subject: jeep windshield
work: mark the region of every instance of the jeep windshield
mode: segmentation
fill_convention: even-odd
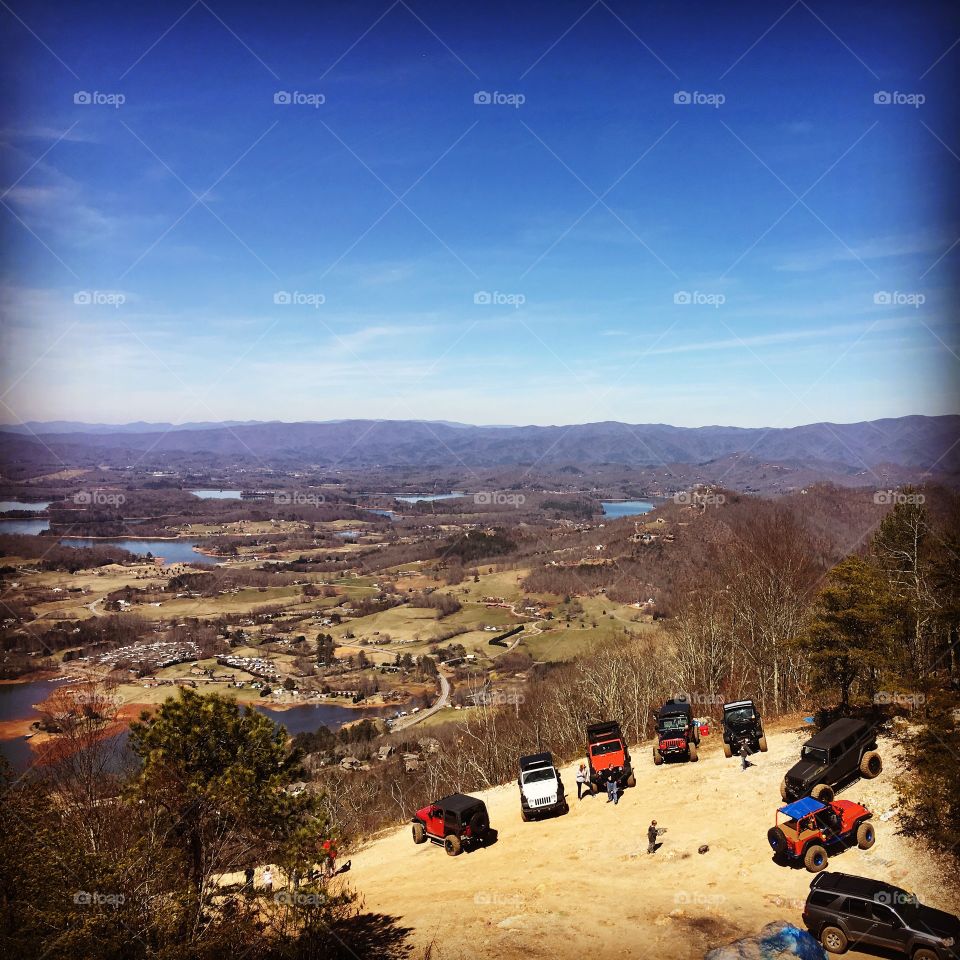
[[[594,756],[598,756],[622,750],[622,745],[620,741],[610,741],[593,745],[590,753]]]
[[[755,719],[755,713],[753,709],[749,707],[743,707],[731,710],[726,712],[724,717],[725,721],[733,725],[738,725],[750,722]]]
[[[537,769],[529,772],[524,775],[523,782],[527,784],[537,782],[550,781],[554,780],[554,772],[550,767],[543,769]]]
[[[682,732],[686,730],[687,726],[687,721],[685,717],[681,715],[676,715],[663,718],[658,725],[660,732]]]
[[[828,760],[827,751],[821,748],[814,748],[807,746],[803,746],[801,753],[801,758],[818,764],[826,764]]]

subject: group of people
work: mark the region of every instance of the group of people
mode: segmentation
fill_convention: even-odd
[[[576,774],[577,792],[578,801],[582,799],[585,790],[590,795],[590,774],[586,764],[581,762]],[[612,802],[616,805],[619,799],[619,782],[613,773],[608,773],[605,781],[608,797],[607,802]],[[652,820],[647,832],[648,836],[648,845],[647,854],[654,854],[658,846],[658,838],[664,828],[658,828],[656,820]]]
[[[321,859],[320,870],[310,869],[306,875],[308,882],[314,882],[321,879],[329,879],[337,873],[336,862],[338,853],[335,841],[327,840],[320,845]],[[248,866],[244,872],[244,893],[248,896],[252,896],[255,889],[255,870],[254,866]],[[274,878],[273,869],[268,866],[263,869],[262,880],[263,889],[268,896],[273,892]],[[302,876],[298,869],[294,868],[290,875],[290,880],[295,890],[299,888]],[[350,860],[340,870],[349,869]]]

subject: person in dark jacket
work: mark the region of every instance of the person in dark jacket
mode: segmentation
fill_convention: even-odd
[[[652,820],[647,832],[648,832],[648,854],[652,854],[655,852],[657,844],[657,840],[659,833],[656,820]]]

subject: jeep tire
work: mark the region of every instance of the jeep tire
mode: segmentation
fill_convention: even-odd
[[[626,785],[628,788],[632,788],[636,786],[636,777],[632,771],[626,780]]]
[[[766,736],[762,735],[758,740],[758,744],[760,752],[768,752],[768,746]]]
[[[597,795],[599,791],[599,787],[597,783],[590,781],[589,788],[591,795]]]
[[[521,807],[521,817],[523,822],[528,822],[532,819],[526,808]]]
[[[448,835],[444,840],[443,845],[447,854],[451,856],[456,856],[460,854],[462,850],[462,844],[460,838],[455,835]]]
[[[691,741],[688,745],[688,757],[690,762],[697,762],[699,758],[698,753],[697,742]]]
[[[774,826],[768,830],[767,835],[769,844],[775,855],[783,854],[787,848],[787,842],[786,835],[780,827]]]
[[[813,799],[818,800],[825,804],[832,802],[835,796],[833,788],[826,784],[822,783],[817,785],[811,790],[810,795]]]
[[[724,741],[723,746],[723,750],[725,758],[731,758],[733,754],[732,749],[730,744]]]
[[[421,844],[427,841],[425,826],[421,823],[417,822],[412,825],[412,832],[413,842],[416,844]]]
[[[816,873],[825,869],[828,864],[828,855],[825,847],[819,844],[811,844],[805,851],[803,859],[804,865],[809,872]]]
[[[819,938],[822,945],[829,953],[840,954],[844,953],[848,950],[849,944],[848,938],[841,929],[835,926],[828,925],[821,929]]]
[[[786,779],[781,781],[780,788],[780,794],[783,801],[787,801],[787,786]]]
[[[653,749],[653,761],[655,765],[662,765],[664,761],[662,756],[656,746]]]
[[[869,751],[863,755],[859,767],[860,772],[863,777],[868,779],[872,779],[879,775],[882,771],[882,761],[878,752],[874,751]]]
[[[471,837],[478,841],[483,841],[489,829],[489,821],[484,811],[478,810],[469,818],[469,825],[471,833]]]
[[[856,833],[856,840],[859,848],[865,850],[869,849],[874,845],[876,836],[874,827],[872,823],[868,821],[864,821],[859,824]]]
[[[933,951],[927,948],[918,948],[912,955],[911,960],[938,960],[937,954]]]

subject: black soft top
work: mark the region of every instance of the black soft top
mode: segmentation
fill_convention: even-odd
[[[740,701],[731,702],[723,704],[723,711],[726,712],[743,708],[749,708],[756,712],[756,707],[754,701],[750,700],[742,700]]]
[[[667,701],[664,705],[658,712],[658,717],[663,717],[680,715],[686,717],[692,717],[692,707],[686,700],[672,699]]]
[[[542,752],[533,755],[521,756],[519,759],[519,764],[521,771],[526,771],[531,769],[547,767],[553,767],[553,762],[551,752]]]
[[[806,745],[810,747],[828,749],[834,746],[852,734],[860,735],[866,733],[869,728],[868,724],[864,721],[851,718],[844,718],[834,722],[809,739]]]
[[[440,799],[436,802],[436,806],[440,807],[444,810],[454,812],[461,814],[468,812],[478,807],[484,807],[483,801],[460,793],[456,793]]]
[[[588,725],[586,730],[588,742],[592,744],[601,741],[613,739],[622,739],[622,735],[619,723],[615,721],[607,721]]]

